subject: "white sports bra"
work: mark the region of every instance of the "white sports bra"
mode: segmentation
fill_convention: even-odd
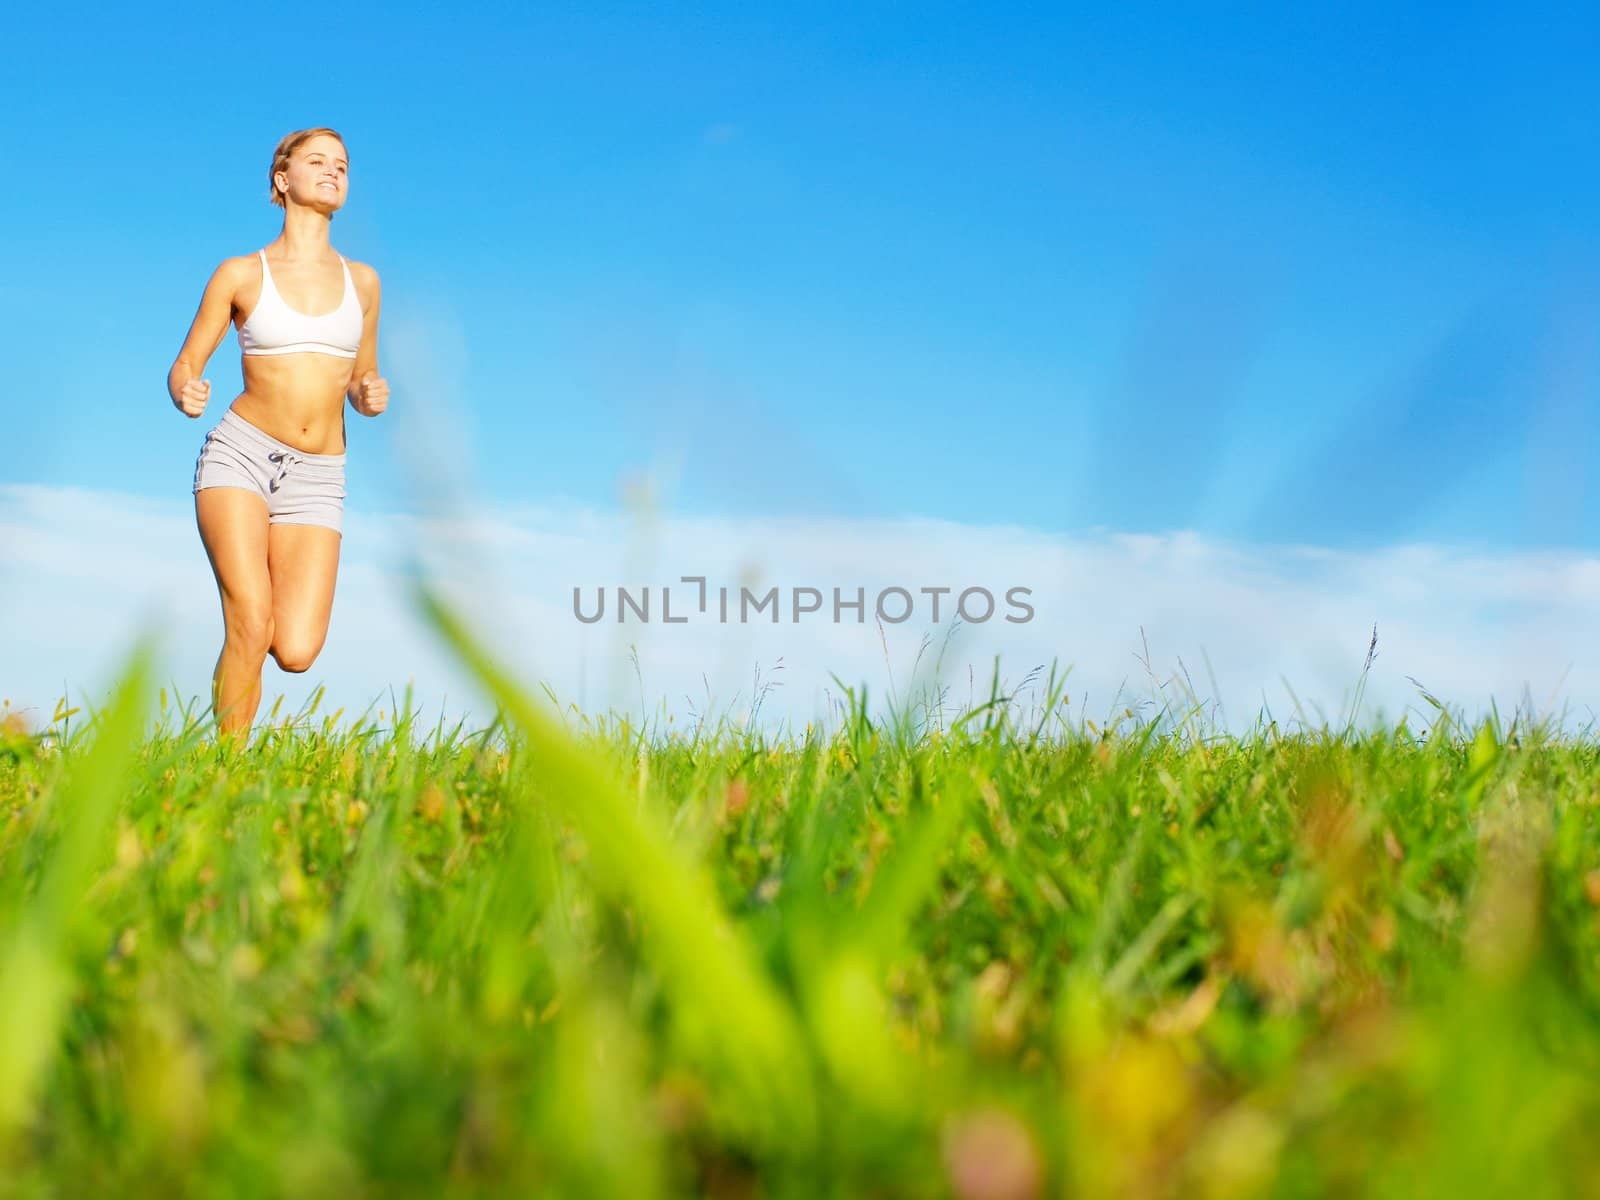
[[[245,323],[238,330],[238,339],[243,355],[273,355],[302,352],[322,353],[347,358],[356,358],[363,330],[363,313],[345,258],[340,255],[346,287],[339,306],[330,313],[312,316],[292,310],[277,291],[261,249],[262,279],[260,299]]]

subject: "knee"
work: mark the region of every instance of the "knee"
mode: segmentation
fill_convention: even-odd
[[[271,654],[281,670],[291,673],[303,673],[311,667],[320,652],[321,644],[286,637],[275,639],[271,647]]]
[[[226,623],[226,638],[239,650],[255,658],[264,660],[273,641],[275,632],[273,615],[269,607],[241,607],[229,613]]]

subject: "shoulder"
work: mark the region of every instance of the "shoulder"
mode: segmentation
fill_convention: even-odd
[[[347,257],[346,261],[359,296],[363,302],[363,308],[370,308],[373,301],[380,297],[381,287],[378,271],[369,264]]]
[[[377,270],[369,264],[348,257],[346,261],[349,267],[353,278],[360,284],[369,284],[375,287],[378,286],[379,278]]]
[[[224,258],[216,269],[216,275],[243,278],[252,277],[260,272],[260,258],[256,252]]]
[[[239,289],[258,280],[260,271],[259,262],[255,254],[226,257],[213,271],[207,285],[207,291],[221,296],[231,301]]]

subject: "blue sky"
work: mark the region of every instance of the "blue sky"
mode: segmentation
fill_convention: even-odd
[[[336,249],[377,266],[386,287],[381,368],[395,389],[385,418],[350,416],[350,508],[403,512],[413,505],[394,432],[410,412],[459,423],[483,502],[616,508],[623,479],[654,474],[667,511],[688,515],[940,519],[1073,535],[1101,529],[1365,550],[1416,540],[1502,552],[1593,549],[1600,541],[1595,404],[1600,375],[1600,21],[1591,10],[1376,4],[1316,12],[1234,6],[701,6],[697,8],[347,5],[257,10],[211,6],[153,19],[110,8],[80,19],[39,7],[8,17],[0,92],[17,180],[0,204],[0,317],[13,349],[2,484],[95,488],[186,504],[199,442],[241,385],[233,331],[209,365],[213,404],[197,422],[172,408],[163,383],[212,267],[277,237],[282,215],[264,199],[271,148],[291,128],[330,124],[350,143],[351,196],[331,230]]]
[[[1593,545],[1600,512],[1584,480],[1592,453],[1600,158],[1597,18],[1390,5],[1315,14],[1160,6],[1108,12],[981,6],[793,11],[753,6],[461,10],[344,4],[261,14],[224,8],[142,23],[111,8],[85,21],[25,13],[5,91],[16,161],[38,186],[11,190],[0,320],[29,355],[13,357],[10,471],[31,482],[101,481],[152,495],[183,489],[204,427],[171,409],[162,384],[211,267],[274,239],[280,216],[262,197],[270,149],[287,129],[326,122],[351,142],[352,198],[333,226],[334,245],[383,272],[388,312],[448,310],[469,347],[459,391],[488,494],[615,503],[619,475],[677,453],[683,466],[668,502],[686,511],[921,513],[1070,530],[1095,526],[1365,544],[1411,535]],[[351,417],[354,483],[398,487],[384,472],[385,428]],[[232,332],[210,365],[220,408],[240,386]],[[1551,512],[1538,483],[1553,469],[1579,501]],[[396,379],[394,405],[427,404]]]

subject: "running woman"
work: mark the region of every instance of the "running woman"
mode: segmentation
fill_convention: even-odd
[[[346,453],[344,402],[368,418],[385,412],[390,388],[376,370],[380,283],[373,267],[345,259],[330,247],[330,220],[348,198],[348,154],[338,132],[322,127],[292,132],[277,145],[269,173],[270,201],[286,210],[279,238],[255,254],[225,259],[212,275],[167,383],[174,406],[191,419],[203,414],[211,384],[201,376],[233,320],[237,329],[244,389],[207,435],[197,461],[193,488],[197,523],[219,590],[226,638],[213,675],[212,700],[219,734],[248,733],[260,701],[262,669],[269,653],[283,671],[305,672],[323,648],[331,613],[341,539]]]

